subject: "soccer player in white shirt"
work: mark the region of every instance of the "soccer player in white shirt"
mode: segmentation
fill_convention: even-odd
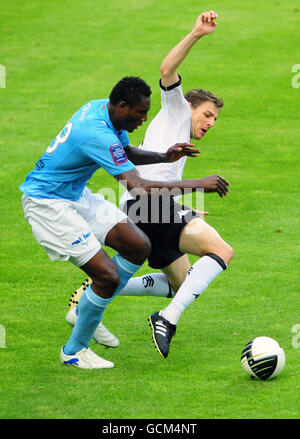
[[[153,224],[146,221],[136,223],[150,239],[152,250],[148,258],[149,267],[161,269],[163,273],[152,273],[142,277],[132,278],[119,294],[124,295],[149,295],[174,297],[166,308],[151,315],[149,319],[152,328],[154,341],[160,355],[165,358],[168,356],[170,343],[182,312],[204,291],[216,276],[226,269],[233,256],[233,250],[221,237],[216,230],[203,221],[195,212],[178,204],[170,197],[171,220],[169,225],[162,222]],[[157,151],[164,153],[169,146],[178,142],[189,142],[190,138],[200,140],[214,125],[223,102],[210,92],[200,89],[194,89],[183,95],[180,77],[177,73],[177,68],[184,60],[195,43],[203,37],[215,31],[217,15],[213,10],[200,14],[192,31],[166,56],[161,65],[161,110],[148,127],[141,149],[147,150],[155,146]],[[171,181],[181,179],[186,159],[185,157],[174,163],[154,164],[136,167],[143,179]],[[204,188],[204,192],[216,192],[222,197],[228,193],[228,182],[217,174],[206,178],[211,187]],[[130,211],[134,211],[135,198],[127,191],[120,201],[120,206],[131,217]],[[199,256],[199,260],[191,267],[187,254]],[[178,215],[182,217],[182,222],[177,222]],[[149,198],[149,209],[151,203]]]

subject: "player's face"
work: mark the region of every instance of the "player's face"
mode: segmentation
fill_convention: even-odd
[[[209,129],[213,127],[217,119],[219,110],[218,109],[213,102],[209,101],[205,101],[195,108],[191,106],[191,138],[199,140],[204,136]]]
[[[150,97],[146,97],[142,96],[140,102],[136,105],[132,107],[127,106],[127,110],[124,116],[122,122],[124,129],[128,131],[128,132],[132,132],[140,126],[141,126],[143,122],[147,121],[147,114],[150,108]]]

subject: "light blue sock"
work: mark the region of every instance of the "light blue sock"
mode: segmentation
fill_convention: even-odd
[[[92,291],[91,284],[89,286],[81,298],[78,307],[78,317],[70,338],[64,348],[64,353],[67,355],[73,355],[84,347],[87,348],[89,343],[92,338],[94,333],[102,318],[102,315],[105,309],[111,301],[112,297],[108,299],[101,298]]]
[[[138,270],[141,266],[132,263],[125,259],[118,253],[112,258],[112,259],[117,267],[120,278],[120,284],[111,298],[107,299],[103,299],[94,293],[90,285],[82,296],[76,311],[78,316],[77,320],[69,340],[64,347],[64,353],[67,355],[73,355],[84,347],[87,347],[97,327],[101,321],[104,310],[115,296],[122,290],[129,280]]]
[[[120,279],[120,282],[118,287],[113,296],[114,297],[121,291],[128,282],[131,277],[142,267],[140,266],[132,263],[125,259],[118,253],[112,258],[112,259],[115,264],[117,267]]]

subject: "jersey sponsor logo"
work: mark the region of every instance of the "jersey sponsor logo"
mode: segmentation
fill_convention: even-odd
[[[73,243],[72,241],[72,246],[74,246],[80,244],[87,245],[87,242],[86,242],[89,237],[90,237],[91,233],[92,232],[89,232],[85,234],[81,234]]]
[[[120,165],[126,163],[128,160],[126,153],[120,143],[113,143],[109,148],[110,151],[115,164],[118,165]]]

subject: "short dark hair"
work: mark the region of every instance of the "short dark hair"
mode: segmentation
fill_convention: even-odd
[[[191,106],[195,108],[197,107],[202,103],[206,101],[210,101],[214,103],[217,108],[222,108],[224,104],[222,99],[218,98],[217,96],[210,92],[206,90],[202,89],[190,89],[185,95],[185,99],[193,105]]]
[[[136,105],[141,101],[141,96],[148,97],[152,94],[151,90],[144,80],[138,77],[129,76],[123,78],[115,85],[110,94],[109,98],[112,105],[116,105],[122,101],[126,102],[131,108]]]

